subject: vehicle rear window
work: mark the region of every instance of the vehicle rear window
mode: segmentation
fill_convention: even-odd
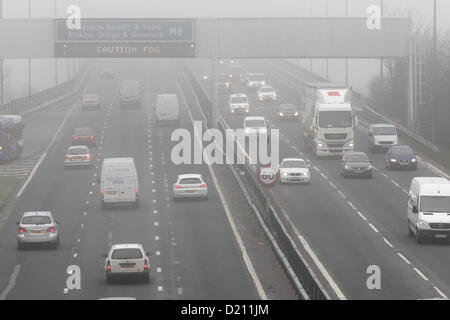
[[[274,90],[273,88],[269,87],[264,87],[259,90],[262,92],[273,92]]]
[[[180,184],[200,184],[203,182],[198,178],[185,178],[180,180]]]
[[[24,217],[22,220],[22,224],[27,225],[40,225],[51,224],[51,219],[47,216],[30,216],[28,217]]]
[[[86,154],[88,153],[86,149],[84,148],[73,148],[68,150],[68,155],[81,155]]]
[[[85,95],[84,98],[87,99],[96,99],[99,97],[96,95]]]
[[[368,162],[369,160],[367,156],[368,155],[362,154],[349,154],[348,156],[347,154],[346,161],[349,162]]]
[[[305,162],[304,161],[296,160],[294,161],[284,161],[282,164],[282,168],[305,168],[307,167]]]
[[[397,135],[397,132],[395,127],[375,127],[373,130],[373,134],[376,135]]]
[[[410,147],[406,146],[402,147],[396,147],[392,149],[392,153],[395,154],[410,155],[414,153],[412,149]]]
[[[117,249],[113,251],[111,258],[117,260],[135,259],[139,259],[143,257],[142,253],[140,249],[132,248],[127,248],[125,249]]]
[[[79,128],[75,130],[75,135],[88,136],[92,135],[92,129],[88,128]]]
[[[232,97],[231,99],[231,103],[247,103],[248,101],[249,100],[245,97]]]

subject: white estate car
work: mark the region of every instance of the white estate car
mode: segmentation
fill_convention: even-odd
[[[178,201],[178,199],[183,198],[201,198],[207,201],[208,197],[208,187],[201,174],[184,174],[182,175],[178,175],[177,179],[173,186],[173,197],[174,201]]]
[[[144,282],[148,283],[150,279],[149,276],[149,271],[150,267],[148,255],[141,244],[117,244],[111,246],[108,254],[103,255],[106,259],[104,269],[105,270],[107,283],[111,283],[113,279],[125,276],[132,276],[141,277]]]
[[[307,164],[305,160],[298,158],[287,158],[282,160],[279,170],[279,178],[280,183],[303,183],[310,184],[310,172]]]
[[[232,94],[230,95],[229,104],[229,109],[231,114],[242,113],[249,113],[249,102],[248,98],[246,94]]]

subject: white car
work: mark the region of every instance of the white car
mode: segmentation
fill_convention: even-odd
[[[251,117],[245,117],[243,126],[245,135],[247,137],[257,135],[257,136],[262,135],[267,135],[268,140],[270,136],[270,133],[267,122],[263,116],[253,116]]]
[[[277,99],[277,94],[274,88],[270,86],[264,86],[260,88],[259,88],[257,92],[258,99],[260,102],[269,101],[276,101]]]
[[[93,154],[92,154],[87,146],[79,145],[75,146],[70,146],[66,152],[65,161],[65,167],[86,166],[91,166],[93,163]]]
[[[104,267],[107,283],[110,284],[114,278],[129,276],[141,277],[144,282],[148,283],[150,279],[149,274],[150,265],[148,255],[141,244],[116,244],[111,247],[108,254],[102,256],[106,258]]]
[[[279,169],[279,180],[281,184],[286,183],[301,183],[310,184],[310,171],[307,164],[304,159],[296,158],[288,158],[283,160]]]
[[[18,250],[22,250],[25,244],[50,244],[54,250],[59,249],[60,242],[58,228],[58,224],[51,212],[34,211],[24,213],[21,220],[17,223],[18,227],[17,240],[17,246]]]
[[[208,199],[208,188],[206,183],[203,178],[201,174],[185,174],[181,175],[178,175],[176,181],[173,186],[173,198],[175,202],[182,198],[200,198],[206,200]]]
[[[249,102],[248,98],[246,94],[232,94],[231,96],[230,94],[229,105],[229,109],[231,114],[242,113],[249,113]]]

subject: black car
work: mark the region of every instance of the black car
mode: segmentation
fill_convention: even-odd
[[[299,118],[299,111],[295,105],[291,104],[283,104],[279,106],[278,111],[278,119],[279,121],[288,120],[298,120]]]
[[[399,169],[403,168],[408,169],[417,170],[418,166],[417,164],[418,162],[416,155],[412,148],[408,146],[392,146],[385,155],[385,159],[386,167],[390,170],[395,169]]]
[[[350,152],[346,153],[341,161],[341,175],[345,178],[352,176],[361,176],[369,178],[372,178],[372,172],[373,168],[372,165],[373,161],[370,161],[366,153],[362,152]]]

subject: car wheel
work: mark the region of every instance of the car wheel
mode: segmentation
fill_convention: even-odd
[[[59,239],[52,244],[52,248],[53,250],[57,250],[58,249],[60,244],[59,243]]]
[[[107,285],[112,284],[112,278],[108,273],[106,276],[106,283],[109,284]]]
[[[414,233],[411,228],[411,225],[408,219],[408,233],[409,237],[414,237]]]
[[[174,202],[178,202],[180,200],[178,198],[174,196],[173,199]]]
[[[22,251],[24,247],[23,244],[22,244],[19,242],[17,242],[17,249],[18,251]]]
[[[136,200],[134,206],[137,210],[140,206],[139,200]]]

